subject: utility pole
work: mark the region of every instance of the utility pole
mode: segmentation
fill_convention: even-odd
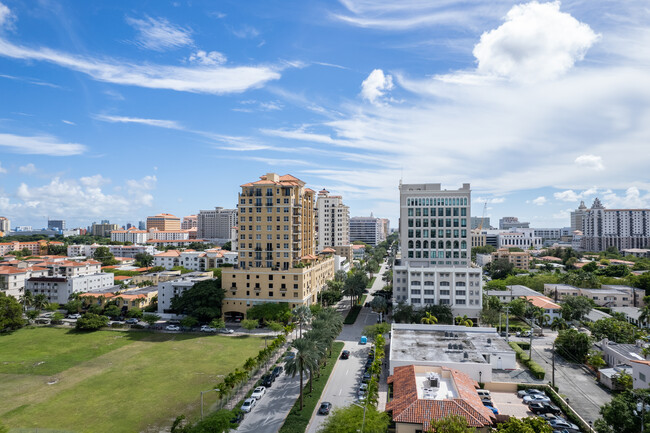
[[[508,306],[505,307],[506,313],[506,342],[509,342],[509,311],[510,307]]]
[[[552,347],[552,385],[555,390],[555,342],[554,340]]]

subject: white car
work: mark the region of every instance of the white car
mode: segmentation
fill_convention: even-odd
[[[180,327],[179,327],[175,325],[169,325],[165,327],[166,330],[171,331],[180,331]]]
[[[242,412],[248,413],[251,412],[251,411],[254,406],[257,400],[253,398],[249,398],[244,401],[244,402],[241,407]]]
[[[546,394],[542,391],[537,389],[532,388],[530,389],[519,390],[517,393],[520,398],[522,398],[528,395],[544,395]]]
[[[81,314],[77,313],[72,313],[74,314],[69,314],[68,317],[70,319],[77,319],[81,318]]]
[[[257,400],[259,400],[265,393],[266,388],[263,386],[258,386],[260,387],[256,387],[251,395],[251,398],[253,398]]]
[[[537,395],[528,395],[523,398],[523,403],[528,404],[534,402],[541,402],[550,403],[550,398],[544,395],[540,395],[536,394]]]
[[[217,332],[225,334],[232,334],[234,331],[232,329],[226,328],[219,328],[217,331]]]
[[[208,332],[213,333],[211,332],[216,332],[216,329],[212,327],[205,325],[203,325],[200,329],[201,332]]]

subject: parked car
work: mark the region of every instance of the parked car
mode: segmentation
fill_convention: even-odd
[[[126,323],[129,324],[135,324],[139,323],[139,319],[135,318],[130,318],[126,320]]]
[[[482,398],[486,398],[486,397],[491,399],[491,395],[489,390],[482,389],[478,389],[477,392],[478,395]]]
[[[281,375],[283,371],[283,367],[281,366],[276,366],[273,370],[271,374],[276,378],[280,376]]]
[[[180,331],[180,327],[176,325],[167,325],[165,328],[165,330],[172,331]]]
[[[360,344],[364,345],[367,344],[367,337],[365,336],[361,336],[359,343]]]
[[[243,412],[239,411],[238,411],[230,421],[231,424],[240,424],[243,420],[244,416]]]
[[[226,328],[220,328],[216,330],[217,332],[225,334],[232,334],[234,331],[232,329]]]
[[[260,387],[256,387],[251,395],[251,398],[256,398],[254,399],[259,400],[265,393],[266,388],[263,386],[258,386]]]
[[[207,325],[202,325],[200,329],[201,332],[207,332],[211,333],[216,332],[216,328],[211,327]]]
[[[364,393],[367,389],[368,387],[368,384],[366,383],[361,383],[359,387],[359,391],[364,391]]]
[[[556,420],[566,421],[565,419],[558,415],[553,414],[549,413],[544,413],[546,414],[540,414],[539,417],[542,418],[547,421]]]
[[[538,414],[543,414],[547,413],[556,414],[561,414],[561,409],[553,404],[540,402],[534,402],[529,404],[529,408],[533,413]]]
[[[493,414],[497,415],[499,414],[498,409],[490,405],[485,405],[485,407],[493,412]]]
[[[271,373],[266,375],[262,377],[262,383],[261,381],[262,386],[267,387],[271,387],[273,383],[274,379],[274,378]]]
[[[348,359],[350,354],[350,351],[346,350],[343,350],[340,357],[342,359]]]
[[[522,398],[528,395],[538,394],[539,395],[544,395],[546,394],[542,391],[537,389],[531,388],[532,389],[518,390],[517,395],[521,398]]]
[[[253,398],[249,398],[244,401],[244,402],[241,407],[241,411],[247,413],[251,412],[251,411],[254,406],[257,400]]]
[[[370,381],[371,375],[371,374],[367,372],[363,375],[362,382],[362,383],[366,383]]]
[[[327,415],[329,414],[332,407],[332,404],[329,402],[322,402],[319,408],[318,413],[318,414],[323,415]]]
[[[67,318],[72,319],[78,319],[82,317],[82,315],[78,313],[68,314]]]
[[[366,398],[366,391],[363,391],[359,390],[357,395],[357,399],[360,401],[364,401]]]
[[[566,429],[573,430],[578,430],[579,432],[579,427],[576,425],[567,421],[563,420],[551,420],[547,422],[556,430]]]
[[[488,405],[492,405],[492,402],[491,397],[482,397],[481,400],[484,404],[487,403]]]
[[[545,395],[541,395],[537,394],[538,395],[528,395],[523,398],[523,403],[528,404],[535,402],[543,402],[550,403],[550,398]]]

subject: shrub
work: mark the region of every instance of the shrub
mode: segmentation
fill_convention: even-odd
[[[76,329],[80,330],[84,330],[91,331],[97,330],[108,325],[109,319],[108,317],[91,313],[85,313],[81,318],[77,320],[76,325]]]
[[[344,320],[344,324],[354,324],[360,312],[362,307],[358,305],[354,305],[351,309]]]
[[[518,359],[530,370],[531,374],[538,379],[544,379],[545,375],[545,370],[537,363],[530,359],[529,355],[516,343],[510,342],[509,344],[515,352]]]

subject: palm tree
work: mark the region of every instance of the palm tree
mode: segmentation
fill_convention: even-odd
[[[29,307],[33,305],[34,301],[34,297],[31,291],[27,291],[25,290],[23,295],[20,296],[20,301],[23,305],[23,310],[26,310],[28,306]]]
[[[650,305],[646,305],[641,309],[641,313],[639,316],[639,322],[642,327],[648,327],[648,323],[650,322]],[[645,297],[644,300],[645,302]]]
[[[294,377],[299,373],[300,375],[300,411],[303,407],[303,374],[312,367],[315,361],[315,356],[316,348],[313,341],[303,338],[299,338],[292,343],[292,345],[297,351],[295,357],[287,361],[285,368],[286,372]]]
[[[312,316],[311,311],[308,306],[304,305],[296,306],[292,311],[292,315],[294,319],[298,322],[300,329],[300,337],[302,337],[302,327],[303,323],[307,323],[311,320]]]
[[[420,321],[423,324],[436,324],[438,321],[438,319],[433,315],[429,312],[427,311]]]
[[[557,318],[554,318],[550,326],[551,330],[564,330],[568,328],[568,324],[565,319],[556,317]]]
[[[467,317],[467,315],[462,316],[464,317],[459,316],[455,317],[456,325],[469,327],[473,327],[473,321]]]
[[[49,303],[47,298],[45,294],[39,294],[34,296],[33,304],[36,309],[41,310],[45,309],[48,305]]]

